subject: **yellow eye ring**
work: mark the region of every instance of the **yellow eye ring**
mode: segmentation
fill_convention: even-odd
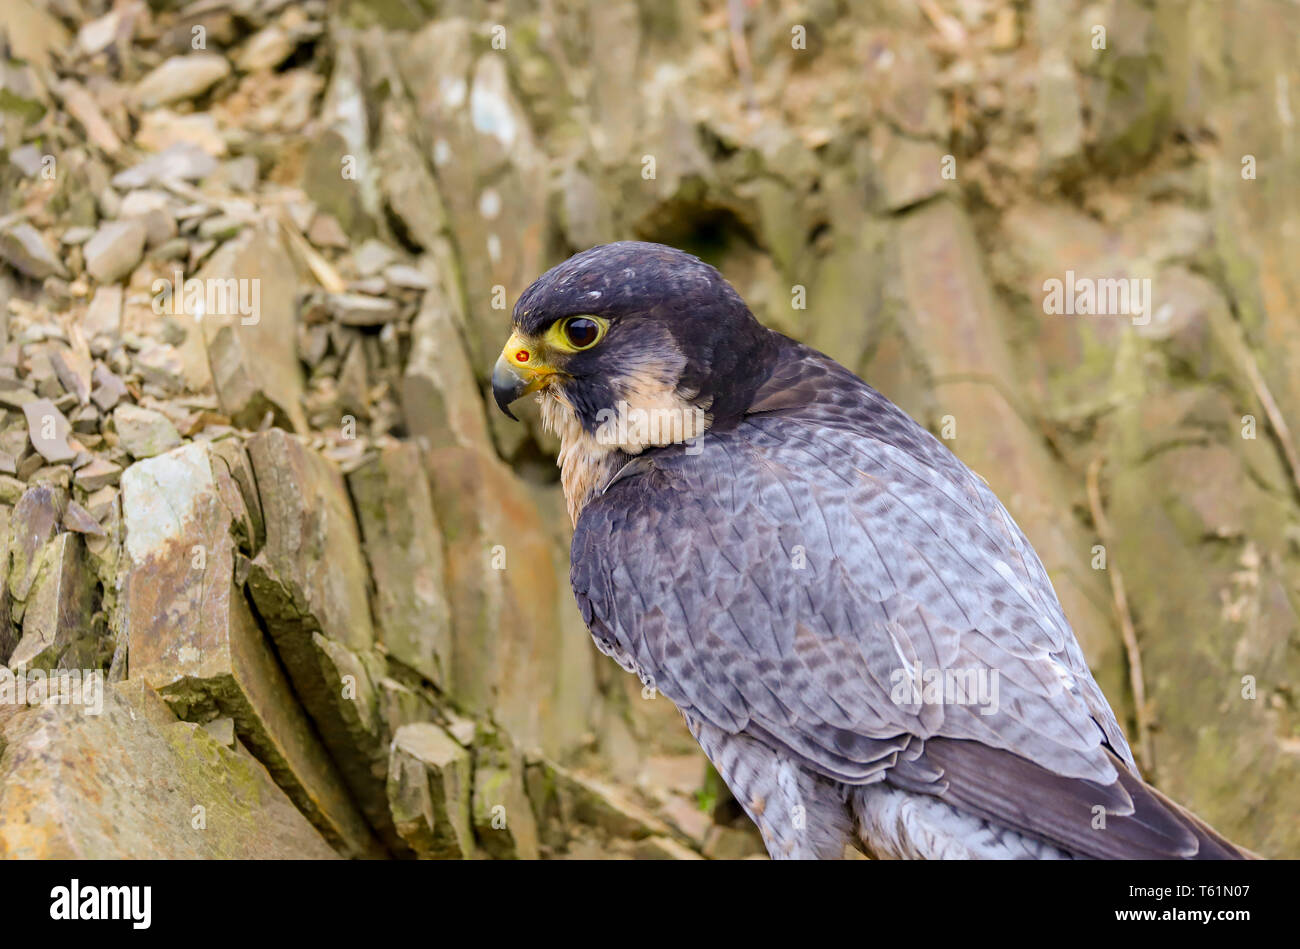
[[[568,352],[578,352],[588,350],[600,342],[608,328],[608,322],[600,317],[585,314],[566,317],[558,321],[547,334],[550,338],[549,342],[555,347]]]

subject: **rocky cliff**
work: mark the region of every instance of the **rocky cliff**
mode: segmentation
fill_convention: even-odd
[[[716,784],[670,703],[594,653],[567,589],[567,524],[548,437],[533,413],[518,427],[487,411],[483,388],[519,292],[546,267],[590,244],[630,237],[673,243],[717,264],[765,322],[831,353],[923,421],[993,485],[1033,542],[1150,779],[1235,839],[1270,856],[1300,855],[1294,800],[1300,787],[1300,269],[1299,15],[1276,0],[1000,0],[539,3],[409,0],[7,0],[0,12],[0,315],[0,663],[0,853],[7,856],[720,857],[761,853],[756,836]]]

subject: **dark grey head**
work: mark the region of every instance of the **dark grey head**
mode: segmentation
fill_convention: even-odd
[[[758,323],[742,299],[715,268],[686,253],[660,244],[627,241],[598,246],[576,255],[543,274],[521,296],[513,312],[513,332],[492,375],[497,404],[509,415],[508,404],[526,393],[545,390],[571,408],[586,431],[595,432],[601,410],[614,408],[621,401],[634,407],[648,402],[665,403],[668,394],[708,413],[716,427],[740,416],[769,372],[776,346],[773,334]]]

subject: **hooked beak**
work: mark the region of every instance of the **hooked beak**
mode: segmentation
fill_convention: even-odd
[[[539,363],[535,352],[517,334],[511,336],[495,364],[491,379],[494,399],[500,410],[510,419],[519,421],[509,408],[511,404],[526,395],[539,390],[548,383],[556,371]]]

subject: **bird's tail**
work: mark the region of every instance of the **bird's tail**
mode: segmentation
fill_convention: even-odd
[[[923,753],[914,760],[900,760],[886,777],[886,783],[908,790],[937,796],[954,808],[1051,845],[1077,857],[1104,859],[1257,859],[1257,855],[1231,843],[1204,821],[1151,786],[1108,748],[1117,778],[1108,784],[1061,775],[1016,754],[972,741],[937,738],[926,741]],[[1105,823],[1095,827],[1092,818],[1101,808],[1105,813]]]

